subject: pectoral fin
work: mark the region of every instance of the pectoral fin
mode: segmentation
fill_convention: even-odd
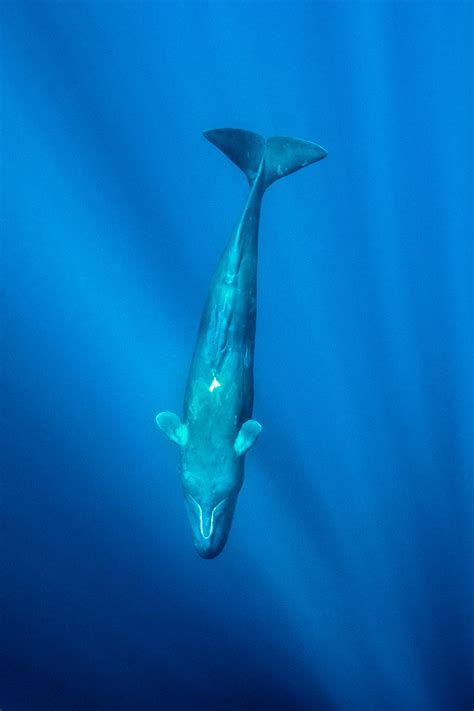
[[[156,420],[158,427],[168,436],[170,440],[182,447],[186,445],[188,437],[188,432],[187,427],[175,413],[169,412],[163,412],[157,415]]]
[[[242,456],[244,454],[254,445],[262,430],[262,426],[255,420],[247,420],[241,427],[234,444],[234,448],[238,456]]]

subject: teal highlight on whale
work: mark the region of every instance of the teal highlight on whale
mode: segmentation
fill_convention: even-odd
[[[256,320],[256,295],[259,221],[262,197],[267,187],[278,179],[325,157],[328,153],[320,145],[290,137],[273,137],[265,141],[261,136],[245,130],[225,128],[205,131],[204,136],[227,155],[247,176],[250,188],[240,219],[224,250],[212,279],[202,315],[185,391],[183,418],[171,412],[161,412],[156,419],[158,426],[181,450],[180,476],[195,548],[203,558],[213,558],[221,552],[228,538],[238,495],[243,484],[245,456],[261,434],[262,427],[252,416],[254,394],[253,369]]]

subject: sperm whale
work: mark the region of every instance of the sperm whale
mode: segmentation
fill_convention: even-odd
[[[161,412],[156,418],[158,426],[181,450],[180,476],[195,548],[202,558],[213,558],[221,552],[228,538],[238,495],[243,484],[245,455],[255,443],[263,428],[252,416],[254,394],[253,368],[256,322],[256,295],[259,222],[263,193],[274,181],[325,157],[327,151],[317,144],[291,137],[275,137],[265,140],[258,134],[240,129],[222,128],[203,132],[204,136],[227,155],[246,174],[249,184],[249,192],[240,218],[222,254],[211,282],[201,319],[185,391],[183,418],[172,412]]]

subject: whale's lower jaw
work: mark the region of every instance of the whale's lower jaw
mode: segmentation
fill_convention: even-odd
[[[191,521],[191,525],[194,548],[201,558],[210,559],[217,557],[222,551],[227,543],[233,516],[233,509],[226,520],[222,521],[218,521],[216,527],[208,537],[204,536],[197,525],[195,521]]]
[[[236,493],[223,499],[215,506],[203,504],[203,507],[199,504],[195,497],[185,492],[185,501],[192,534],[193,544],[199,556],[205,559],[211,559],[220,554],[226,544],[232,523],[238,492],[238,488]]]

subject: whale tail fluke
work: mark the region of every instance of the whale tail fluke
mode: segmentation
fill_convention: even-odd
[[[267,187],[275,181],[280,178],[290,174],[304,167],[320,160],[326,157],[327,151],[317,144],[307,141],[291,137],[272,137],[266,141],[265,150],[265,181]]]
[[[204,137],[225,153],[247,176],[251,185],[257,176],[260,164],[265,152],[265,140],[259,135],[255,133],[241,129],[223,128],[204,131]]]
[[[324,158],[328,154],[325,149],[314,143],[291,137],[272,137],[266,141],[256,133],[240,129],[223,128],[205,131],[203,135],[221,150],[239,167],[244,171],[251,185],[258,176],[262,164],[264,187],[266,188],[276,180]]]

